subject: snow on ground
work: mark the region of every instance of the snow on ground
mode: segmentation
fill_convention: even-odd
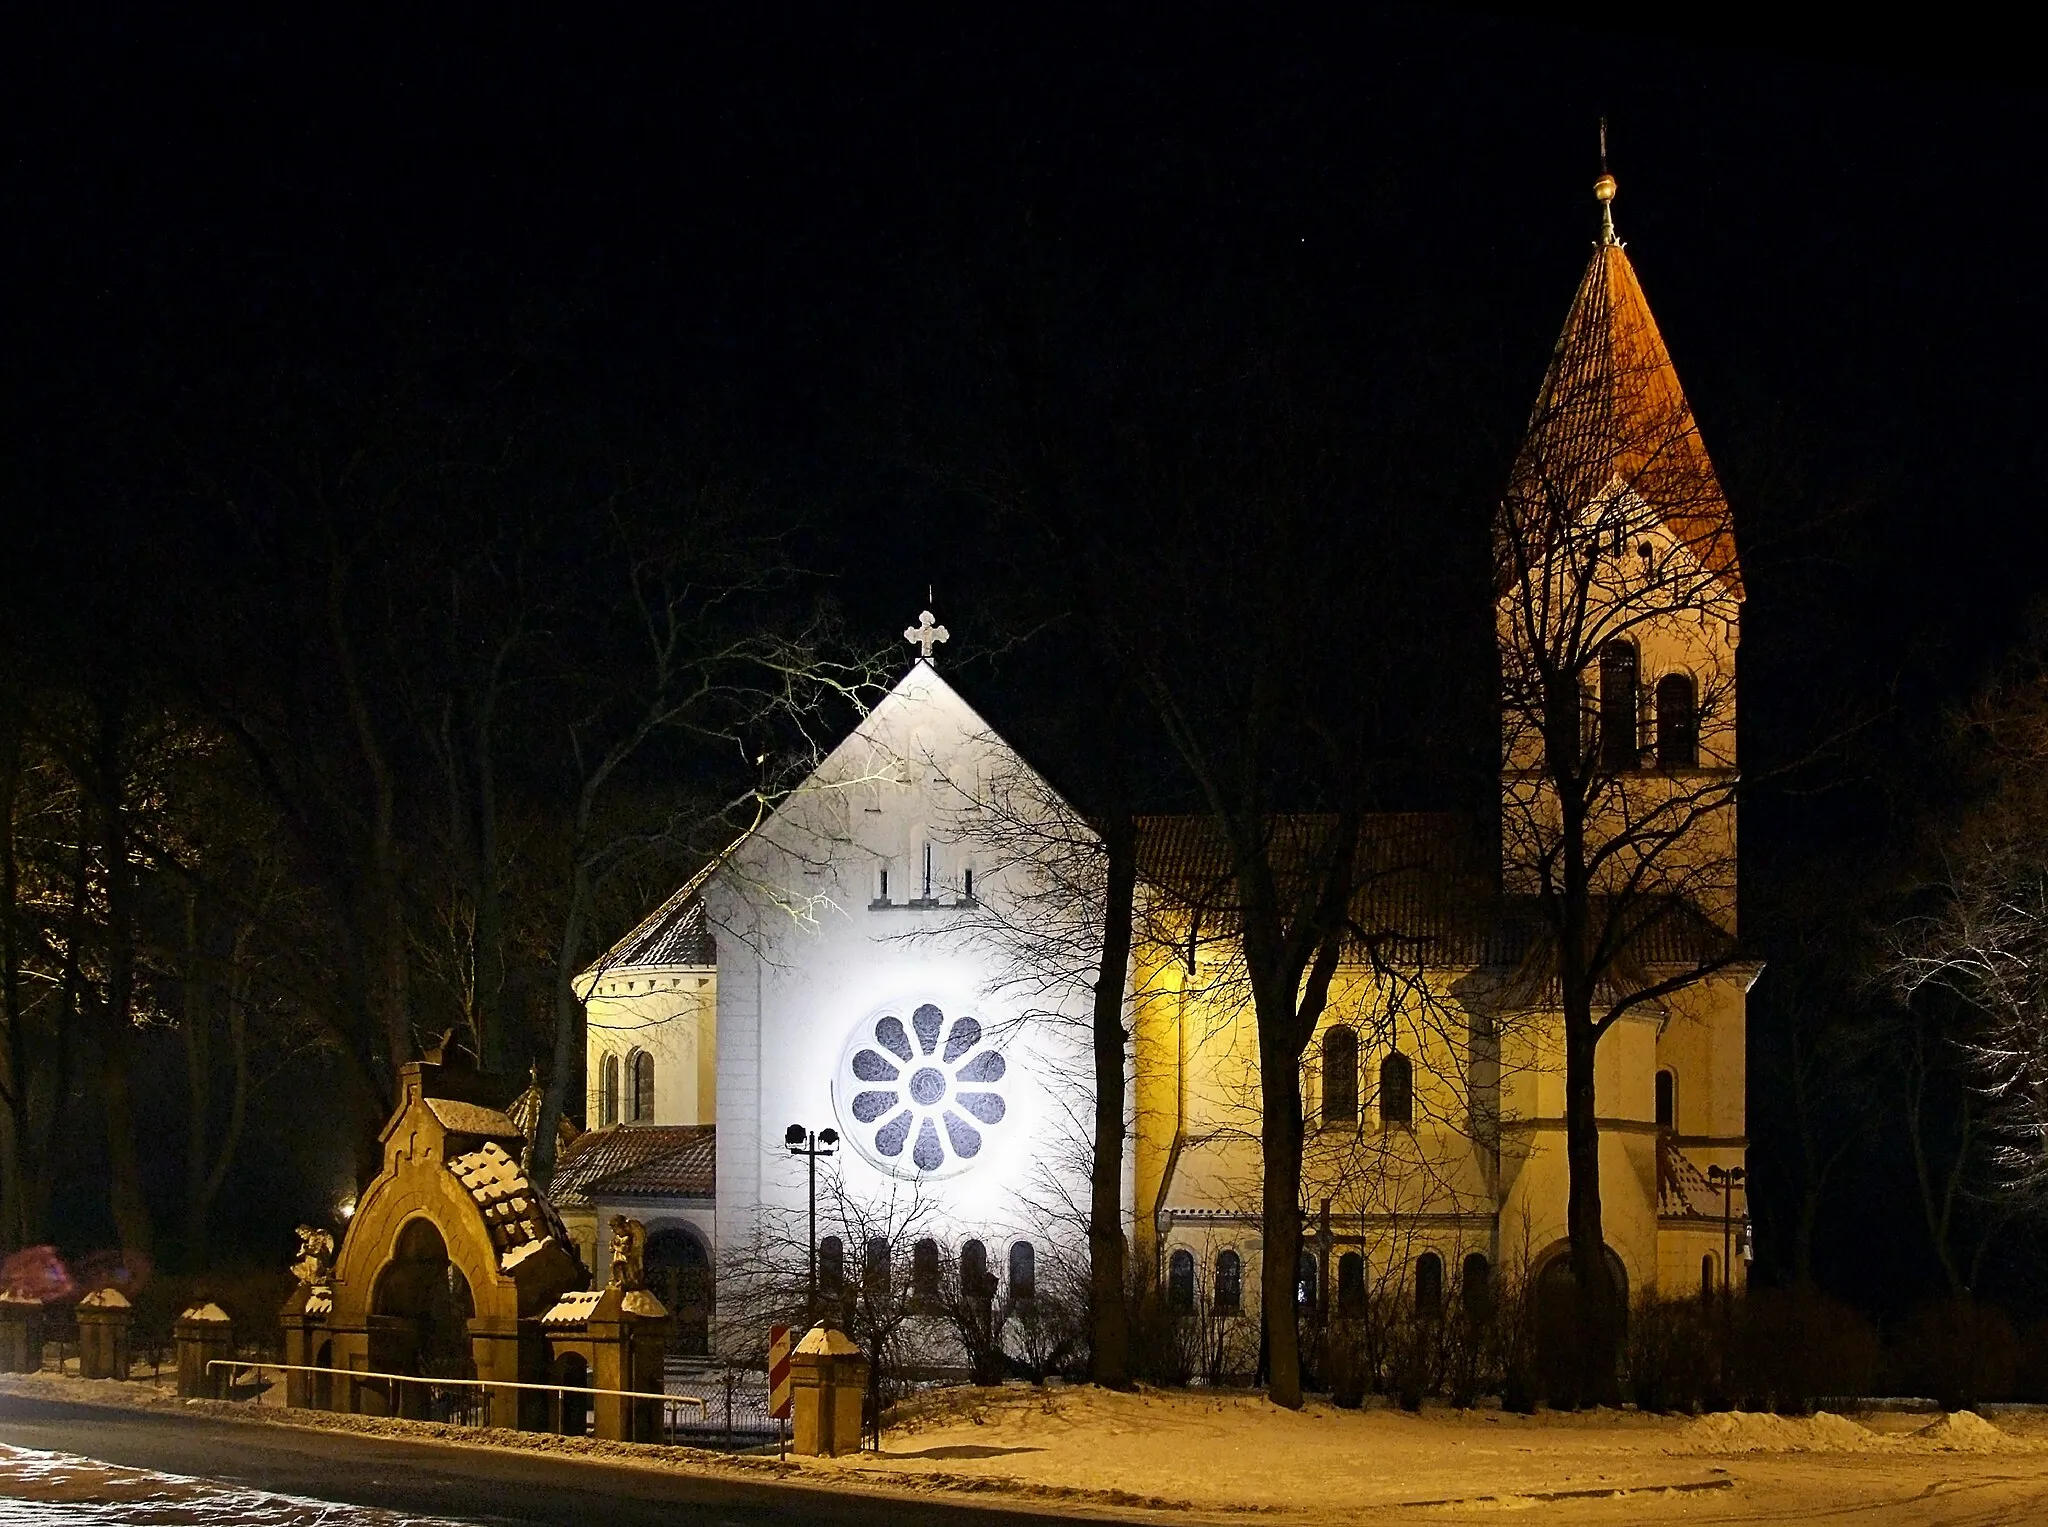
[[[437,1520],[227,1486],[200,1479],[117,1466],[69,1454],[0,1445],[0,1527],[208,1527],[442,1527]]]

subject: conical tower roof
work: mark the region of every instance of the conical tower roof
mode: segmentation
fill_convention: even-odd
[[[1735,598],[1743,597],[1730,509],[1662,337],[1627,252],[1603,217],[1603,238],[1595,246],[1550,362],[1514,472],[1508,503],[1535,549],[1618,483],[1634,490]],[[1596,191],[1604,205],[1613,198],[1613,178],[1604,175]]]

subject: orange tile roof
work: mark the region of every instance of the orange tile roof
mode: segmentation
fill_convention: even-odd
[[[1729,507],[1652,312],[1625,249],[1616,241],[1596,245],[1552,356],[1510,484],[1511,509],[1533,521],[1581,511],[1618,477],[1632,487],[1738,600],[1743,593]],[[1531,525],[1533,544],[1548,542],[1550,525]]]

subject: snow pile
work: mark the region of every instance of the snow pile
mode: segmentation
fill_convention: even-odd
[[[1678,1435],[1679,1450],[1725,1453],[1756,1452],[1859,1452],[1883,1446],[1884,1439],[1851,1419],[1825,1411],[1803,1418],[1737,1411],[1706,1414],[1685,1426]]]
[[[2026,1442],[2010,1435],[1974,1412],[1962,1411],[1945,1415],[1912,1434],[1913,1439],[1936,1450],[1978,1453],[2031,1450]]]

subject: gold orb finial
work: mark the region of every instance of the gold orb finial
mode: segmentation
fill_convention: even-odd
[[[1597,201],[1604,205],[1612,203],[1616,196],[1617,184],[1615,177],[1609,173],[1602,173],[1594,184],[1594,194]]]

